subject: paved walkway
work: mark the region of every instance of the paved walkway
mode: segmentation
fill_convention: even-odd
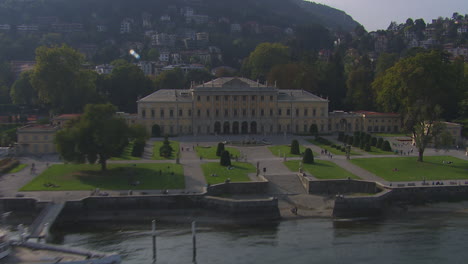
[[[282,203],[289,203],[294,196],[296,200],[306,203],[309,199],[294,172],[290,172],[288,168],[283,164],[283,158],[276,157],[269,151],[267,146],[251,147],[237,147],[251,164],[255,165],[259,164],[261,171],[266,168],[265,176],[271,182],[269,195],[283,197]],[[240,141],[245,140],[246,136],[204,136],[202,137],[180,137],[176,138],[182,148],[180,163],[184,169],[186,187],[182,190],[170,190],[169,193],[200,193],[205,190],[206,182],[200,164],[210,161],[199,159],[192,148],[198,144],[214,146],[219,142],[226,140],[235,140]],[[0,176],[0,196],[7,197],[13,197],[17,195],[19,189],[51,165],[62,163],[56,156],[45,156],[40,158],[30,157],[20,158],[21,162],[30,165],[21,172]],[[38,198],[42,200],[60,201],[81,199],[90,195],[90,191],[45,191],[43,192],[19,192],[25,196]],[[390,184],[377,176],[356,166],[347,160],[344,155],[335,155],[331,158],[324,155],[317,155],[316,159],[329,160],[366,180],[375,181],[385,184]],[[143,159],[131,161],[109,161],[109,163],[173,163],[176,161],[160,160],[151,160],[153,143],[156,139],[152,139],[146,146]],[[429,149],[425,152],[425,156],[440,155],[448,155],[463,159],[468,160],[463,151],[452,150],[447,152]],[[290,144],[292,137],[277,136],[265,138],[274,145]],[[316,153],[321,153],[321,148],[310,143],[301,137],[296,137],[301,144],[311,148]],[[361,156],[352,156],[352,159],[359,158],[382,157],[401,157],[397,155],[369,155],[364,152]],[[112,191],[109,195],[126,195],[126,191]],[[403,143],[399,146],[408,153],[411,146]],[[144,190],[139,192],[144,192],[149,194],[162,192],[162,190]],[[35,170],[32,174],[30,169],[34,162]],[[414,151],[410,156],[418,156]],[[288,158],[289,161],[301,158]],[[264,137],[256,137],[256,140],[260,140]],[[394,186],[404,183],[393,183]],[[448,180],[446,184],[451,184]]]

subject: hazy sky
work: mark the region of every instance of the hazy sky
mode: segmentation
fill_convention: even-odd
[[[468,13],[468,0],[307,0],[313,2],[325,4],[344,11],[365,27],[367,31],[373,31],[379,29],[386,29],[392,20],[400,23],[404,22],[410,17],[414,19],[423,18],[427,23],[440,16],[445,17],[451,17],[454,11],[464,15]]]

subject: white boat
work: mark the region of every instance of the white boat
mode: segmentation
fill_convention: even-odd
[[[0,233],[0,259],[2,259],[9,255],[11,251],[11,249],[8,237],[7,236],[5,232],[4,234],[1,230]]]

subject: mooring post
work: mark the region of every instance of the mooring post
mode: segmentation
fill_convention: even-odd
[[[196,263],[196,221],[193,221],[192,224],[192,234],[193,250],[193,260],[192,258],[193,263]]]
[[[152,244],[153,258],[153,262],[157,261],[156,260],[157,255],[156,254],[156,221],[154,220],[152,220]]]

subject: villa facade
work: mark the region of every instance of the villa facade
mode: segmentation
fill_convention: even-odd
[[[320,133],[328,133],[328,100],[301,90],[284,90],[244,78],[232,77],[221,78],[184,90],[159,90],[143,98],[138,101],[138,121],[150,131],[154,125],[160,126],[161,134],[198,135],[221,134],[263,134],[261,135],[292,133],[303,134],[309,132],[312,125],[316,125]]]

